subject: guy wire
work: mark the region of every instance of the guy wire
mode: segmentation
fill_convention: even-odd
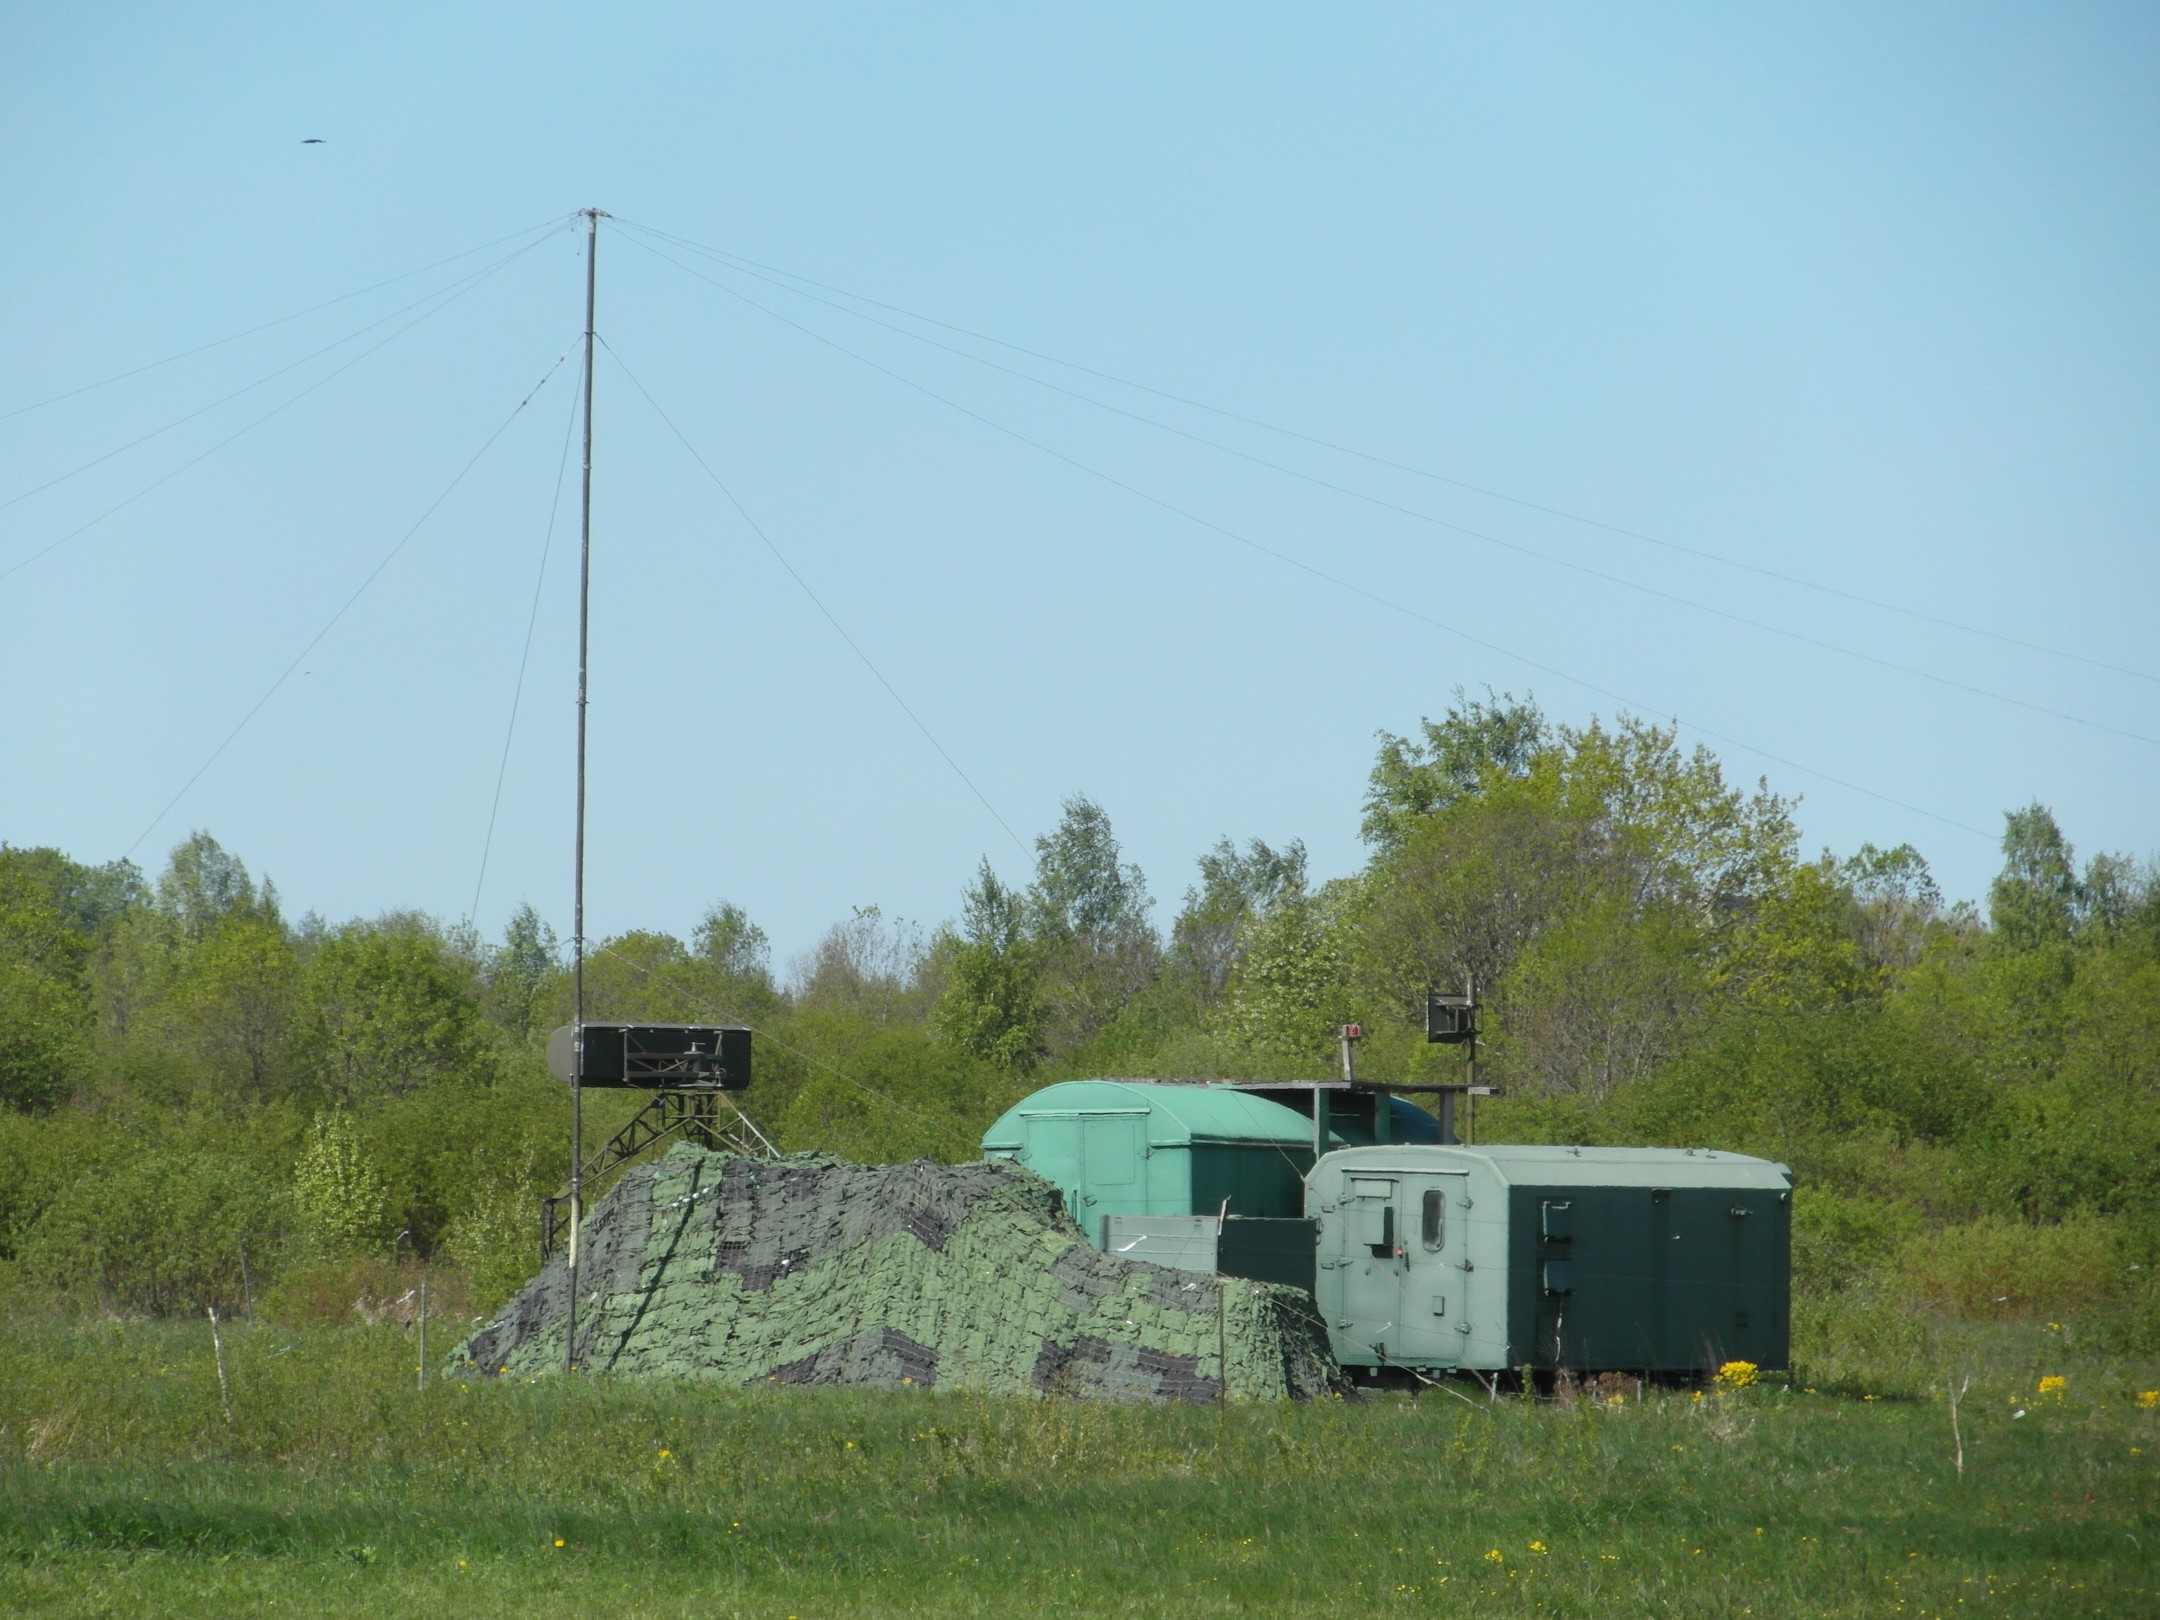
[[[619,222],[747,274],[770,273],[756,277],[805,297],[813,296],[785,283],[798,282],[1015,353],[1368,463],[1701,560],[1953,630],[2149,682],[2160,683],[2160,676],[1765,567],[1382,456],[975,330],[801,274],[634,222]],[[1018,371],[1014,374],[1049,388],[1056,386]]]
[[[65,534],[0,571],[0,580],[5,580],[66,545],[278,415],[436,315],[537,245],[537,241],[478,273],[456,291],[349,360],[216,443]]]
[[[980,413],[716,282],[726,294],[902,385],[1016,441],[1160,509],[1383,608],[1618,703],[1633,712],[1654,714],[1671,711],[1641,704],[1606,687],[1473,634],[1368,589],[1168,501]],[[1689,726],[1704,736],[1848,790],[1994,842],[1995,836],[1961,821],[1844,779],[1691,720]]]
[[[573,215],[545,221],[322,302],[188,349],[46,398],[0,412],[0,422],[197,355],[362,296],[535,232],[563,227]]]
[[[1537,549],[1303,471],[1111,403],[939,341],[748,271],[739,271],[880,328],[1084,404],[1361,503],[1622,588],[1839,655],[2046,716],[2160,747],[2160,739],[2074,714],[1780,626]],[[636,244],[689,275],[742,299],[741,295],[642,241]],[[743,302],[778,320],[788,318],[746,297]]]
[[[789,560],[672,420],[607,341],[601,338],[602,346],[724,497],[859,660],[1011,840],[1025,854],[1029,848],[845,628]]]
[[[573,352],[576,345],[566,349],[367,576],[283,670],[276,679],[128,847],[122,858],[132,855],[209,769],[368,589],[379,578],[444,501],[453,492]]]
[[[502,750],[472,904],[467,914],[468,922],[476,922],[514,736],[558,513],[567,466],[568,454],[577,423],[576,395],[566,429],[551,506]]]

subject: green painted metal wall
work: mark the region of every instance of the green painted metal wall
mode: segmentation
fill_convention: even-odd
[[[1736,1359],[1770,1367],[1788,1365],[1790,1345],[1790,1193],[1751,1187],[1516,1187],[1509,1189],[1511,1342],[1531,1347],[1523,1359],[1541,1367],[1702,1369]]]

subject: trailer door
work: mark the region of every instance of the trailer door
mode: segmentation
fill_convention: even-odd
[[[1416,1367],[1453,1367],[1460,1363],[1466,1331],[1468,1171],[1434,1171],[1404,1175],[1400,1193],[1400,1319],[1397,1344],[1390,1346],[1391,1360]]]
[[[1344,1178],[1337,1219],[1323,1227],[1333,1239],[1324,1243],[1321,1266],[1336,1273],[1339,1304],[1331,1325],[1341,1360],[1366,1366],[1454,1367],[1462,1356],[1467,1171],[1349,1173]]]
[[[1401,1179],[1396,1172],[1349,1172],[1343,1177],[1336,1219],[1325,1223],[1321,1267],[1334,1271],[1336,1304],[1330,1330],[1340,1359],[1352,1365],[1379,1366],[1387,1364],[1399,1339],[1401,1259],[1397,1251],[1401,1216],[1396,1202]]]
[[[1081,1173],[1073,1214],[1099,1247],[1104,1216],[1149,1214],[1146,1163],[1147,1110],[1086,1111],[1080,1114]]]

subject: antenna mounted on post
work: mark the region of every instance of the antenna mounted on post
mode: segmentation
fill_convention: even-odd
[[[567,1238],[564,1371],[577,1371],[580,1242],[586,1181],[670,1138],[689,1139],[713,1150],[774,1156],[773,1146],[728,1095],[749,1084],[751,1031],[740,1026],[668,1024],[589,1024],[585,986],[585,869],[590,620],[597,233],[603,210],[582,209],[588,229],[585,299],[580,571],[579,577],[574,886],[572,947],[573,1021],[549,1041],[549,1065],[572,1088],[571,1165],[567,1195],[543,1200],[540,1254],[545,1264],[560,1234]],[[588,1166],[583,1143],[583,1092],[589,1085],[646,1090],[654,1094],[647,1106],[604,1145]]]
[[[579,1246],[579,1231],[582,1221],[582,1121],[585,927],[584,904],[590,587],[597,233],[602,211],[592,207],[582,211],[588,223],[583,389],[583,422],[576,746],[573,965],[572,1119],[572,1141],[567,1262],[568,1302],[566,1317],[565,1372],[575,1371]]]
[[[1496,1088],[1480,1085],[1477,1078],[1478,1005],[1474,980],[1467,980],[1461,993],[1428,990],[1426,1001],[1427,1043],[1461,1045],[1466,1048],[1468,1082],[1435,1087],[1440,1097],[1441,1137],[1444,1143],[1458,1141],[1455,1125],[1455,1101],[1459,1095],[1463,1100],[1465,1132],[1462,1140],[1474,1140],[1474,1100],[1477,1096],[1496,1094]]]

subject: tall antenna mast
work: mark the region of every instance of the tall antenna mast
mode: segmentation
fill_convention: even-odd
[[[582,1211],[582,1093],[585,1064],[583,1031],[586,1009],[584,986],[585,929],[584,912],[589,619],[590,584],[597,231],[601,210],[587,208],[588,241],[584,343],[582,484],[577,710],[573,944],[573,978],[572,1149],[567,1270],[568,1295],[564,1368],[567,1374],[576,1370],[576,1327]]]

